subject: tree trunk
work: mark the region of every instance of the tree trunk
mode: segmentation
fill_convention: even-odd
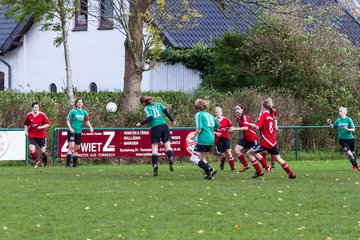
[[[143,14],[146,10],[148,6],[148,2],[143,0],[131,0],[130,3],[130,12],[133,13],[129,18],[128,27],[129,25],[129,33],[126,38],[124,43],[125,47],[125,64],[124,85],[122,97],[123,111],[125,113],[129,112],[139,107],[140,104],[139,101],[141,94],[141,86],[143,70],[142,63],[143,65],[143,20]]]
[[[72,71],[70,61],[70,56],[68,42],[68,32],[66,24],[67,23],[63,21],[61,22],[62,28],[63,43],[64,51],[65,66],[66,74],[66,94],[69,102],[72,106],[74,103],[74,95],[72,79]]]

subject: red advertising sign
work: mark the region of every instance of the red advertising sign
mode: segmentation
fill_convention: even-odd
[[[82,135],[81,148],[79,156],[81,158],[111,158],[134,157],[148,157],[152,155],[151,145],[150,130],[132,129],[113,129],[109,130],[95,130],[92,134],[87,130],[82,131]],[[189,134],[195,130],[187,129],[172,129],[170,130],[172,138],[171,145],[173,153],[174,157],[189,156],[196,143],[196,141],[190,139]],[[57,158],[66,158],[68,148],[67,135],[67,130],[58,130],[58,145]],[[165,146],[162,143],[159,147],[159,156],[166,156]]]

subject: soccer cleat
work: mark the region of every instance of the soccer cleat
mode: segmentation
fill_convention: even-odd
[[[34,168],[38,168],[38,163],[39,165],[40,161],[35,161]]]
[[[220,169],[223,170],[224,170],[224,167],[225,163],[226,162],[222,161],[220,163]]]
[[[235,171],[235,168],[231,168],[231,171]]]
[[[275,168],[275,162],[271,162],[271,168]]]
[[[293,175],[289,175],[289,177],[287,178],[291,179],[295,179],[296,177],[296,175],[294,173]]]
[[[153,170],[153,176],[158,176],[158,166],[156,165],[154,165]]]
[[[262,172],[258,173],[260,172],[255,172],[255,174],[251,177],[253,178],[257,178],[264,175],[264,173]]]
[[[210,180],[212,180],[213,179],[217,172],[215,169],[212,169],[205,177],[205,179]]]
[[[357,170],[360,171],[360,166],[359,167],[358,165]]]
[[[169,158],[169,169],[172,173],[174,170],[174,166],[173,168],[174,162],[172,157],[170,160]]]
[[[44,164],[44,168],[47,169],[49,168],[49,165],[48,164]]]
[[[243,166],[240,170],[239,168],[239,172],[243,172],[251,168],[248,166]]]
[[[357,171],[358,169],[358,167],[354,166],[352,166],[353,171]]]
[[[272,171],[271,170],[271,167],[268,165],[269,166],[265,167],[265,171],[268,172]]]

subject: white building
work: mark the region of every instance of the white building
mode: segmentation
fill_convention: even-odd
[[[57,33],[48,31],[40,31],[41,25],[33,24],[31,20],[26,24],[18,24],[12,19],[4,18],[4,10],[0,10],[0,89],[9,88],[24,91],[55,91],[60,92],[66,88],[66,77],[63,46],[56,48],[53,44],[53,40]],[[99,20],[86,16],[85,24],[74,20],[71,24],[69,35],[70,63],[72,70],[73,84],[77,91],[111,91],[122,90],[124,74],[124,43],[125,37],[118,30],[100,25]],[[181,64],[169,65],[161,64],[154,69],[143,74],[142,91],[190,91],[197,88],[201,81],[199,74],[195,70],[188,69]]]

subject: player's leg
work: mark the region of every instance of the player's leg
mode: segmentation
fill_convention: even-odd
[[[270,153],[274,156],[275,160],[279,163],[286,172],[288,175],[290,179],[292,179],[296,178],[296,176],[292,171],[290,167],[287,163],[287,162],[282,159],[279,153],[279,152],[278,148],[274,148],[269,150],[268,149],[269,153]]]
[[[38,140],[38,144],[41,150],[42,154],[42,161],[45,168],[48,168],[48,157],[46,151],[46,138],[41,138],[39,139]]]
[[[217,141],[216,146],[216,151],[219,155],[220,153],[220,166],[219,166],[221,170],[225,170],[224,169],[226,158],[225,150],[224,139],[226,138],[221,138]]]
[[[258,144],[252,148],[247,151],[246,155],[250,160],[252,164],[256,171],[256,172],[253,176],[253,178],[256,178],[263,175],[264,174],[255,156],[258,152],[262,150],[260,145]]]
[[[68,149],[66,159],[66,167],[70,167],[72,155],[74,151],[75,143],[75,134],[70,132],[69,130],[67,134],[68,145]]]
[[[244,155],[242,152],[242,151],[245,147],[245,140],[239,139],[239,140],[234,150],[237,157],[243,166],[239,171],[240,172],[242,172],[249,169],[249,167]]]
[[[200,162],[206,164],[206,167],[202,169],[204,169],[206,173],[205,179],[210,180],[212,180],[215,175],[218,172],[215,169],[210,166],[206,159],[206,157],[210,151],[211,147],[212,146],[205,146],[205,152],[201,152],[200,157]]]
[[[152,159],[153,176],[158,176],[158,145],[160,144],[161,138],[161,132],[159,128],[159,126],[154,126],[156,127],[151,128],[151,142],[152,154],[151,161]]]
[[[75,134],[75,142],[73,154],[73,167],[78,167],[78,157],[81,145],[81,133],[79,134]]]
[[[342,150],[347,156],[349,160],[352,165],[353,170],[356,171],[358,168],[357,160],[356,159],[355,155],[354,155],[352,150],[355,150],[355,147],[354,140],[352,139],[347,140],[343,139],[339,139],[339,142],[342,148]]]
[[[29,152],[31,156],[34,161],[34,168],[37,168],[39,163],[38,156],[36,152],[36,140],[33,138],[29,138]]]
[[[165,125],[164,128],[163,132],[161,137],[164,143],[167,157],[169,162],[169,168],[173,173],[174,169],[173,165],[174,163],[173,154],[173,150],[171,146],[171,138],[170,131],[167,125]]]
[[[231,144],[230,139],[225,138],[223,146],[226,158],[229,164],[231,171],[234,171],[235,170],[235,166],[234,159],[231,152]]]

